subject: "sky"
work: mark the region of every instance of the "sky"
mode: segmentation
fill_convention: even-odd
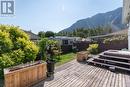
[[[30,30],[34,33],[38,33],[40,31],[48,31],[59,32],[59,31],[69,27],[74,23],[79,20],[82,19],[86,19],[84,18],[90,17],[98,13],[102,13],[106,12],[111,11],[118,8],[118,7],[122,7],[123,3],[123,0],[15,0],[15,15],[13,16],[8,16],[4,17],[0,16],[0,24],[6,24],[20,26],[22,29],[26,30]]]

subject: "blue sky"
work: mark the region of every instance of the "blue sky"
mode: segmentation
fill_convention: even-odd
[[[63,29],[67,28],[77,21],[77,20],[82,19],[93,16],[94,15],[98,13],[102,13],[113,10],[119,7],[122,7],[123,1],[124,0],[15,0],[15,16],[13,17],[0,17],[0,24],[11,24],[19,26],[25,30],[30,30],[35,33],[39,32],[40,31],[50,31],[57,32]]]

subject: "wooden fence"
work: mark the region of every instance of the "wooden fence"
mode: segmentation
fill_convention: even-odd
[[[28,87],[46,78],[46,71],[47,71],[46,67],[46,63],[42,63],[40,64],[34,65],[32,66],[17,70],[5,73],[4,77],[5,75],[5,87]]]
[[[97,41],[97,44],[99,44],[99,52],[104,52],[102,51],[111,50],[109,49],[114,50],[120,50],[126,48],[128,48],[128,41],[126,40],[121,40],[123,41],[113,42],[112,42],[108,44],[104,44],[103,41]],[[86,41],[82,42],[84,41],[75,43],[76,48],[77,46],[78,51],[84,51],[90,46],[88,45],[94,43],[92,42],[88,42]]]

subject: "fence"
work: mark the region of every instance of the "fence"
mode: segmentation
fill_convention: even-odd
[[[108,44],[104,44],[103,41],[97,41],[97,42],[99,45],[99,52],[103,52],[104,51],[112,49],[110,50],[114,49],[112,50],[120,50],[124,48],[128,48],[128,41],[126,40],[122,40],[124,41],[112,42]],[[75,43],[76,47],[77,47],[78,51],[82,51],[86,50],[89,46],[89,44],[92,44],[92,42],[83,41],[85,42],[79,42]]]
[[[102,52],[107,50],[111,50],[109,49],[114,50],[120,50],[126,48],[128,48],[128,41],[126,40],[122,40],[124,41],[112,42],[108,44],[105,44],[101,42],[97,44],[99,44],[99,51]]]
[[[63,45],[61,46],[62,52],[63,53],[67,53],[72,52],[72,45]]]
[[[46,63],[40,63],[42,64],[38,64],[34,65],[24,68],[8,72],[5,72],[4,76],[5,78],[5,87],[28,87],[46,78]]]
[[[84,51],[89,47],[90,46],[88,45],[92,43],[88,41],[78,41],[73,44],[76,46],[77,51]]]

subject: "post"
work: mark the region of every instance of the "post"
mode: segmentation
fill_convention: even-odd
[[[130,21],[128,25],[129,26],[128,31],[128,51],[130,51]]]

